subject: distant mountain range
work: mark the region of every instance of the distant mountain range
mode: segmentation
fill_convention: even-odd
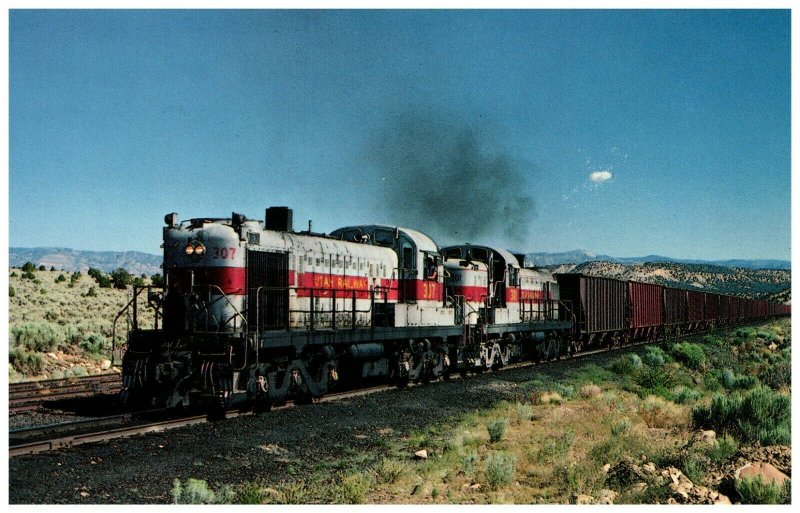
[[[606,255],[597,255],[581,250],[575,250],[561,253],[526,253],[526,262],[530,265],[541,267],[565,264],[580,264],[588,262],[607,262],[625,264],[641,264],[651,262],[662,262],[707,265],[753,269],[768,269],[791,270],[791,262],[786,260],[756,259],[706,260],[688,259],[680,259],[656,255],[651,255],[640,257],[614,257]]]
[[[117,252],[113,251],[87,251],[64,248],[18,248],[10,247],[9,252],[9,265],[13,267],[20,267],[27,262],[31,262],[38,266],[43,265],[48,269],[52,268],[72,272],[77,271],[86,272],[90,267],[99,269],[105,272],[110,272],[120,267],[135,275],[146,274],[150,276],[156,273],[161,273],[162,256],[136,251]]]
[[[122,267],[134,274],[144,273],[150,275],[161,272],[162,256],[141,252],[87,251],[64,248],[18,248],[10,247],[9,252],[9,265],[19,267],[29,261],[35,264],[72,272],[78,270],[85,272],[91,267],[109,272],[117,268]],[[606,255],[598,255],[579,250],[558,253],[526,253],[526,264],[541,267],[549,267],[567,264],[581,264],[589,262],[606,262],[629,265],[635,265],[651,262],[680,263],[751,269],[764,269],[791,270],[791,262],[784,260],[753,260],[739,259],[710,261],[686,259],[686,260],[654,255],[639,257],[613,257]]]

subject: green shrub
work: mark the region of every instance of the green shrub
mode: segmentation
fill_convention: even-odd
[[[680,342],[672,346],[670,352],[675,359],[682,362],[688,367],[692,369],[699,369],[705,367],[707,364],[707,359],[704,351],[701,345],[685,342]]]
[[[721,347],[725,345],[725,340],[717,336],[711,335],[710,334],[703,337],[703,342],[708,345]]]
[[[720,438],[716,439],[712,447],[707,450],[706,454],[714,464],[719,465],[725,462],[735,454],[738,450],[738,444],[735,439],[727,435]]]
[[[612,366],[612,370],[618,374],[623,375],[628,375],[633,373],[634,371],[642,366],[642,360],[636,353],[630,353],[616,360]]]
[[[779,362],[764,366],[758,376],[759,380],[766,385],[775,390],[790,386],[791,382],[791,361],[779,361]]]
[[[759,384],[759,380],[754,376],[748,374],[737,377],[736,386],[738,389],[747,390],[755,387]]]
[[[723,387],[729,390],[742,389],[747,389],[752,388],[758,384],[758,380],[756,377],[749,375],[740,376],[735,374],[731,369],[727,368],[714,373],[719,377],[717,379]]]
[[[123,268],[118,268],[111,272],[110,278],[114,288],[119,289],[125,289],[133,283],[133,276],[129,273]]]
[[[183,486],[180,480],[175,478],[171,492],[175,504],[222,504],[230,501],[233,495],[229,488],[218,493],[209,487],[205,481],[197,479],[189,478]]]
[[[692,420],[694,425],[699,428],[712,429],[722,434],[733,433],[737,433],[738,416],[742,406],[742,398],[738,395],[733,395],[727,396],[720,394],[715,394],[712,398],[711,402],[708,406],[698,405],[692,409]]]
[[[97,282],[100,288],[111,288],[113,283],[110,277],[106,275],[101,275],[97,280]]]
[[[620,436],[628,432],[631,426],[631,422],[627,417],[615,422],[611,425],[611,434],[616,437]]]
[[[739,428],[745,440],[753,442],[757,441],[764,445],[790,445],[791,441],[790,423],[791,419],[791,401],[789,397],[776,393],[767,387],[758,387],[747,392],[743,399],[739,422]]]
[[[65,278],[64,274],[59,274],[57,278],[55,279],[55,283],[59,283],[67,281],[66,280],[66,276]]]
[[[40,265],[38,269],[40,271],[46,271],[47,269],[45,265]]]
[[[722,389],[722,386],[717,378],[716,374],[712,372],[703,374],[703,387],[708,391],[712,392],[716,392]]]
[[[655,367],[643,366],[635,372],[634,381],[640,386],[646,389],[653,390],[671,388],[675,385],[675,381],[671,373],[667,372],[664,368],[659,366]]]
[[[678,466],[690,480],[696,483],[704,476],[707,470],[709,458],[703,454],[700,453],[693,450],[689,450],[684,455]]]
[[[520,422],[530,421],[533,416],[533,410],[531,405],[527,403],[515,403],[514,407],[517,417]]]
[[[13,270],[9,276],[11,278],[19,277],[17,276],[19,275],[15,272]]]
[[[68,375],[67,377],[84,377],[88,375],[88,372],[85,367],[79,365],[71,368],[67,371]]]
[[[9,353],[9,362],[10,366],[22,374],[27,375],[33,375],[38,374],[44,369],[44,358],[42,354],[28,351],[22,348],[18,347],[10,350]]]
[[[27,261],[22,267],[22,271],[27,273],[35,271],[35,265],[31,262]]]
[[[111,346],[110,342],[103,336],[92,333],[85,336],[79,343],[79,347],[88,353],[101,354],[105,354],[110,350]]]
[[[151,281],[151,285],[158,288],[163,288],[164,286],[164,281],[162,276],[158,273],[155,274],[150,277]]]
[[[375,469],[376,478],[379,483],[394,484],[407,469],[403,463],[395,460],[383,459]]]
[[[574,431],[568,430],[557,437],[547,439],[537,453],[536,458],[537,462],[542,463],[548,461],[560,460],[565,458],[575,439],[575,435]]]
[[[55,350],[64,340],[63,332],[60,326],[47,322],[32,322],[15,325],[10,328],[10,346],[20,346],[36,352],[50,352]]]
[[[735,486],[740,498],[742,504],[791,504],[791,480],[785,480],[782,486],[774,483],[765,483],[760,475],[753,478],[747,478],[736,481]]]
[[[16,293],[16,292],[13,286],[9,285],[9,298],[11,298],[15,297]]]
[[[507,418],[503,418],[494,420],[487,423],[487,429],[489,436],[489,441],[493,443],[501,440],[505,434],[508,428],[509,423]]]
[[[720,371],[719,375],[718,380],[722,386],[729,390],[735,389],[737,380],[734,372],[730,369],[727,368]]]
[[[465,474],[471,474],[474,470],[478,460],[478,454],[476,450],[473,450],[463,458],[462,463],[462,468]]]
[[[280,493],[278,500],[280,503],[289,505],[296,504],[306,504],[311,502],[311,490],[304,482],[294,482],[281,486]]]
[[[692,418],[695,425],[702,428],[713,429],[720,433],[737,435],[745,442],[759,442],[763,445],[788,445],[791,439],[790,432],[791,402],[788,397],[777,393],[766,387],[761,386],[748,391],[744,395],[734,394],[726,396],[715,394],[709,406],[697,406],[692,411]]]
[[[357,473],[344,476],[333,490],[333,501],[337,503],[352,504],[359,504],[363,502],[364,497],[369,490],[372,484],[370,477],[364,473]]]
[[[95,287],[91,286],[85,294],[82,294],[83,297],[97,297],[97,293],[96,292]]]
[[[488,455],[486,463],[486,475],[488,484],[494,489],[510,484],[513,480],[516,468],[516,456],[510,455],[500,452],[493,452]]]
[[[575,388],[572,386],[558,382],[553,385],[553,390],[560,395],[565,399],[569,399],[575,396]]]
[[[666,355],[662,349],[656,346],[648,346],[645,354],[643,360],[647,365],[654,366],[660,366],[665,364],[666,360]]]
[[[673,389],[673,395],[674,399],[677,404],[685,404],[697,401],[701,396],[700,392],[699,392],[689,387],[687,387],[680,385]]]
[[[245,483],[239,487],[236,493],[234,501],[235,504],[247,504],[252,505],[267,504],[271,502],[272,496],[261,486],[255,483]]]

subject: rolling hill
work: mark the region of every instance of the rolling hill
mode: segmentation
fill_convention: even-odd
[[[752,269],[703,264],[693,264],[669,262],[652,262],[628,265],[614,262],[599,262],[594,261],[577,264],[563,264],[545,267],[555,273],[579,272],[590,275],[654,283],[679,288],[694,289],[717,293],[735,295],[786,302],[790,302],[791,271],[785,270],[763,269]]]

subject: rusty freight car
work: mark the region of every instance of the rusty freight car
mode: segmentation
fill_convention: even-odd
[[[576,336],[574,347],[579,350],[583,347],[589,347],[605,345],[616,345],[622,342],[627,332],[626,313],[626,305],[627,289],[625,281],[586,275],[578,273],[563,273],[555,275],[559,287],[562,300],[572,305],[575,325]]]

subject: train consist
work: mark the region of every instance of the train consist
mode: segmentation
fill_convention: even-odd
[[[177,214],[167,214],[163,231],[164,288],[135,287],[131,303],[133,322],[122,363],[122,400],[169,407],[199,402],[218,408],[245,401],[262,410],[290,399],[311,402],[337,385],[373,379],[391,380],[399,386],[491,369],[524,359],[545,360],[578,353],[586,348],[625,344],[787,314],[788,306],[727,296],[575,274],[552,274],[524,266],[524,257],[499,248],[466,244],[441,248],[428,236],[413,229],[378,225],[350,226],[325,234],[292,231],[292,211],[285,207],[270,207],[263,222],[234,213],[228,218],[199,218],[178,222]],[[137,325],[137,308],[155,308],[155,325],[149,330]]]

